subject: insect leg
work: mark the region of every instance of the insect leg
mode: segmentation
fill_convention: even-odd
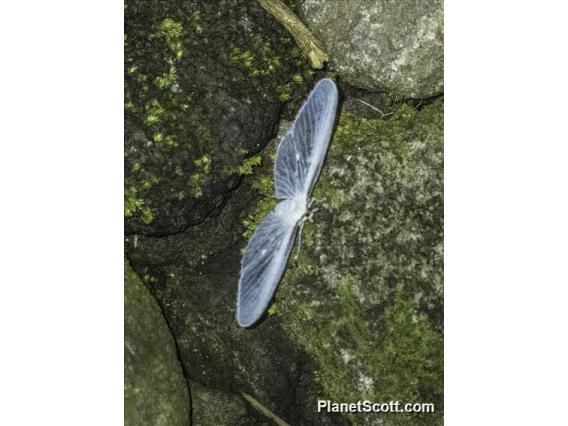
[[[297,249],[296,254],[294,257],[294,261],[298,261],[297,260],[299,256],[301,245],[301,241],[303,228],[306,217],[305,217],[301,219],[299,227],[298,238]]]
[[[302,220],[308,220],[311,224],[312,222],[313,216],[318,210],[319,212],[319,208],[315,208],[309,211],[311,212]]]

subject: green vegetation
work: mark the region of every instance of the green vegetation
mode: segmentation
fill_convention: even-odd
[[[193,199],[201,198],[198,210],[208,210],[210,191],[218,191],[225,183],[234,182],[235,175],[250,175],[259,164],[260,156],[247,157],[246,151],[258,151],[264,141],[259,138],[267,132],[250,129],[249,119],[271,119],[278,103],[302,98],[306,83],[313,75],[290,36],[284,30],[275,32],[262,19],[250,14],[246,3],[237,4],[235,10],[223,10],[220,15],[211,16],[211,10],[199,2],[187,3],[180,12],[149,2],[143,14],[141,9],[126,3],[125,70],[125,136],[126,142],[125,187],[129,192],[124,214],[132,225],[150,223],[156,217],[161,217],[160,223],[169,223],[163,216],[184,214]],[[223,105],[234,111],[231,101],[246,99],[250,104],[243,113],[248,117],[234,116],[237,140],[228,140],[215,112]],[[242,20],[251,18],[251,28],[243,31]],[[216,77],[203,72],[204,67],[209,67]],[[218,79],[214,85],[207,83],[207,79]]]
[[[299,50],[289,36],[281,37],[280,41],[285,48],[285,55],[277,54],[270,39],[257,33],[252,39],[251,48],[247,50],[238,46],[232,45],[229,55],[232,62],[246,71],[249,77],[256,79],[262,77],[268,79],[269,83],[265,90],[264,97],[268,99],[276,97],[280,102],[287,102],[296,97],[305,89],[305,80],[313,77],[313,72],[305,63]],[[277,77],[274,81],[286,79],[286,83],[273,85],[271,81],[273,77]],[[290,61],[296,68],[296,72],[291,72]]]
[[[243,220],[244,230],[243,235],[247,240],[251,237],[255,230],[262,221],[272,210],[278,201],[273,197],[274,189],[273,178],[271,174],[269,175],[261,175],[255,178],[252,184],[252,188],[256,191],[260,198],[253,213],[247,216],[247,218]]]
[[[242,164],[237,167],[237,172],[242,175],[250,175],[252,174],[255,167],[260,165],[262,161],[262,159],[260,155],[256,155],[245,159]]]
[[[124,214],[127,219],[138,213],[141,215],[141,218],[144,223],[149,224],[153,221],[153,212],[149,207],[144,205],[144,199],[137,197],[137,189],[134,187],[130,187],[125,190],[124,197]]]

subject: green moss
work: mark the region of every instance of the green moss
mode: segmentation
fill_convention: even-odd
[[[261,165],[262,161],[262,159],[260,155],[256,155],[245,159],[242,163],[242,164],[237,167],[237,172],[241,175],[250,175],[252,174],[255,167]]]
[[[149,190],[157,185],[160,179],[156,176],[164,171],[153,168],[152,159],[178,147],[175,124],[179,119],[182,105],[187,105],[187,97],[171,90],[177,82],[177,65],[184,55],[183,40],[184,29],[182,23],[171,18],[167,17],[157,23],[145,43],[144,48],[152,50],[151,45],[160,56],[152,56],[150,63],[146,63],[129,44],[128,39],[125,39],[126,71],[125,109],[132,119],[139,116],[142,121],[141,134],[138,148],[129,152],[128,157],[131,162],[129,167],[132,173],[126,177],[128,188],[125,192],[125,217],[138,219],[147,225],[154,220],[154,211],[150,206],[147,197]]]
[[[145,173],[145,177],[142,181],[142,188],[147,190],[151,188],[158,183],[160,179],[156,176],[150,173]]]
[[[259,175],[252,181],[252,188],[256,191],[260,198],[253,213],[247,216],[243,221],[244,230],[243,235],[246,239],[249,239],[265,217],[270,213],[275,206],[277,202],[273,196],[274,192],[273,175]]]
[[[318,330],[317,339],[311,339],[305,343],[310,351],[315,354],[322,368],[318,370],[316,376],[326,397],[334,401],[356,401],[362,399],[368,399],[376,401],[431,402],[432,395],[436,395],[439,402],[443,381],[442,369],[443,357],[442,350],[443,346],[442,337],[434,330],[426,317],[417,310],[417,304],[414,298],[405,295],[402,285],[397,286],[393,304],[386,309],[380,327],[381,341],[376,340],[374,333],[365,326],[368,320],[360,302],[348,281],[343,281],[337,289],[339,311],[326,319],[325,326]],[[431,424],[421,416],[398,415],[389,419],[389,424]],[[336,351],[338,337],[344,340],[337,356]],[[352,421],[356,422],[356,416],[351,416]]]
[[[388,92],[385,97],[385,101],[386,105],[390,107],[395,106],[402,103],[404,100],[403,96],[401,94],[394,92]]]
[[[237,47],[233,47],[231,51],[230,56],[231,60],[237,63],[246,68],[250,69],[253,67],[254,57],[253,53],[250,51],[243,51]]]
[[[166,62],[173,66],[175,62],[179,60],[183,55],[183,46],[182,42],[183,26],[181,22],[178,22],[170,18],[166,18],[161,21],[155,34],[155,37],[163,39],[171,52],[173,56],[167,58]]]
[[[150,207],[145,205],[145,203],[143,199],[139,197],[137,189],[134,186],[129,188],[125,189],[124,196],[124,212],[125,218],[130,218],[136,214],[140,214],[142,221],[147,224],[151,223],[154,217],[152,211]]]
[[[125,190],[124,195],[124,214],[126,218],[133,216],[135,212],[143,206],[144,201],[137,197],[137,193],[136,188],[132,187]]]
[[[202,170],[204,174],[209,174],[211,170],[211,165],[212,163],[211,158],[209,155],[205,155],[200,158],[194,161],[194,164]]]
[[[165,113],[165,110],[158,99],[152,99],[146,103],[145,108],[147,114],[145,120],[145,124],[149,125],[153,125],[158,123],[163,117]]]
[[[306,73],[309,69],[295,44],[288,36],[282,37],[280,41],[284,46],[288,46],[287,58],[282,57],[282,54],[277,54],[272,40],[267,37],[260,34],[255,34],[250,42],[252,42],[252,49],[248,50],[234,45],[232,45],[229,56],[232,62],[245,70],[250,77],[255,78],[270,78],[268,87],[266,87],[265,98],[275,98],[282,102],[287,102],[299,95],[304,88],[305,78],[309,78],[314,74]],[[281,76],[286,76],[286,83],[276,85],[272,84],[272,77],[279,77],[274,79],[275,81],[279,80]],[[297,68],[296,72],[292,72],[289,64],[291,57]]]
[[[268,315],[271,316],[277,315],[278,310],[278,306],[276,303],[272,303],[274,304],[271,304],[267,311]]]
[[[153,221],[154,217],[154,214],[152,210],[148,207],[144,206],[141,210],[141,219],[145,224],[149,224]]]
[[[178,41],[182,33],[183,27],[181,23],[177,22],[170,18],[166,18],[161,21],[158,27],[157,36],[165,38],[170,46],[174,42]]]
[[[212,162],[210,155],[204,155],[193,162],[196,167],[196,171],[192,174],[190,176],[188,183],[191,193],[193,197],[198,198],[203,195],[203,189],[202,189],[204,181],[211,172]],[[183,176],[182,168],[176,168],[175,175]]]
[[[284,84],[286,85],[281,85],[277,87],[278,93],[278,99],[283,102],[286,102],[292,99],[292,85],[290,84]]]
[[[195,198],[199,198],[202,194],[201,179],[201,175],[197,173],[195,173],[190,176],[190,178],[188,182],[191,189],[191,193]]]
[[[207,2],[188,2],[178,8],[151,2],[142,7],[127,3],[125,9],[125,164],[125,186],[136,188],[136,197],[160,219],[154,222],[155,227],[184,226],[185,221],[196,222],[210,210],[213,203],[211,196],[231,186],[239,175],[252,174],[259,157],[241,154],[240,148],[257,153],[264,143],[272,121],[277,114],[278,103],[301,101],[313,74],[290,35],[282,28],[275,29],[273,24],[258,7],[250,8],[249,2],[229,2],[232,7],[210,8]],[[231,119],[236,132],[231,144],[227,144],[226,126],[221,126],[217,114],[226,107],[225,121]],[[139,228],[143,210],[138,207],[128,218],[128,228]],[[146,174],[160,176],[160,182],[148,188]],[[243,112],[236,112],[232,102],[246,102]],[[211,75],[215,76],[215,83],[211,83]]]

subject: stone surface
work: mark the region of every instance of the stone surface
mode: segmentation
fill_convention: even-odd
[[[177,357],[175,343],[157,304],[137,275],[126,262],[125,267],[125,307],[124,312],[125,334],[125,369],[124,373],[125,387],[125,426],[188,426],[190,422],[190,405],[187,385],[183,375],[181,366]]]
[[[178,355],[190,385],[193,424],[271,424],[240,397],[246,392],[292,425],[343,425],[347,424],[426,425],[443,423],[443,265],[442,242],[443,210],[443,99],[401,101],[402,97],[421,98],[442,92],[441,69],[441,2],[328,2],[304,1],[303,18],[330,50],[331,67],[338,73],[342,96],[339,121],[314,196],[320,199],[312,223],[305,223],[300,258],[288,262],[287,271],[267,312],[258,325],[245,331],[237,326],[234,316],[240,259],[248,237],[273,206],[272,164],[275,144],[268,142],[284,119],[291,119],[305,96],[310,73],[304,74],[302,59],[288,34],[257,3],[242,0],[159,2],[143,1],[126,3],[126,254],[134,269],[159,304],[177,344]],[[338,401],[368,400],[436,403],[435,415],[349,416],[318,414],[314,409],[318,397]],[[162,400],[172,387],[155,388]],[[292,99],[284,115],[282,101]]]
[[[321,199],[312,222],[305,225],[299,261],[291,260],[275,298],[263,320],[252,330],[239,329],[233,317],[241,251],[246,243],[245,238],[273,206],[271,164],[272,143],[265,151],[263,165],[241,184],[219,215],[179,234],[160,238],[139,236],[135,244],[131,237],[126,244],[128,256],[162,305],[179,346],[180,357],[191,379],[206,387],[237,395],[246,391],[291,424],[378,424],[441,424],[443,412],[443,275],[442,232],[443,216],[443,103],[439,100],[418,110],[405,104],[392,106],[394,114],[386,119],[366,119],[343,111],[314,196]],[[375,401],[434,402],[437,412],[431,416],[348,417],[313,415],[313,405],[318,397],[342,402],[369,398]]]
[[[197,383],[191,383],[192,417],[192,426],[233,425],[244,424],[240,422],[247,417],[247,408],[243,400],[236,395],[220,391],[205,388]]]
[[[148,0],[128,0],[125,5],[125,213],[127,234],[165,235],[181,231],[200,222],[209,215],[218,213],[228,195],[248,169],[247,161],[269,141],[278,122],[281,105],[304,86],[304,77],[310,77],[299,51],[286,31],[255,2],[240,0],[224,0],[209,2],[194,0],[153,2]]]
[[[366,119],[343,113],[314,194],[319,199],[312,223],[306,223],[303,233],[303,246],[297,263],[289,262],[287,271],[271,309],[276,314],[269,320],[280,321],[290,338],[315,359],[319,366],[314,374],[321,389],[321,396],[332,401],[354,401],[365,399],[376,401],[431,402],[435,404],[436,414],[377,416],[365,415],[349,417],[354,424],[416,425],[442,424],[443,409],[443,104],[440,100],[418,111],[404,104],[387,120]]]
[[[345,1],[305,0],[301,7],[301,18],[324,45],[329,55],[330,67],[345,81],[354,86],[371,90],[393,92],[405,97],[414,98],[423,98],[443,93],[443,0],[367,1],[355,0]]]
[[[126,242],[127,254],[162,306],[178,345],[179,356],[191,381],[211,389],[240,396],[245,391],[291,424],[308,424],[345,425],[344,419],[314,413],[315,396],[313,371],[315,367],[310,358],[290,340],[278,321],[267,321],[252,329],[241,329],[235,321],[236,294],[241,252],[246,242],[243,236],[244,222],[257,204],[259,197],[251,185],[255,180],[250,178],[242,183],[217,217],[209,217],[201,224],[181,233],[165,237],[138,236],[135,242],[130,236]]]

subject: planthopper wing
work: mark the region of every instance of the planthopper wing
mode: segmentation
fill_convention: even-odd
[[[237,307],[237,321],[241,327],[248,327],[254,324],[262,315],[271,299],[284,271],[291,249],[296,228],[296,224],[285,220],[275,212],[271,212],[255,231],[248,243],[241,264],[240,278],[238,284]]]
[[[331,79],[324,78],[318,82],[299,111],[292,125],[278,147],[275,163],[274,173],[275,181],[275,197],[279,199],[288,199],[300,194],[308,195],[320,171],[327,149],[333,128],[338,100],[338,92],[335,84]]]

